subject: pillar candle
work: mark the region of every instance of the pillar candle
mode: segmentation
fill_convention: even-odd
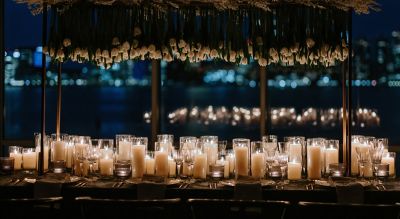
[[[235,158],[233,154],[231,154],[227,156],[227,160],[229,163],[229,173],[233,174],[232,173],[234,172],[235,164]]]
[[[113,174],[113,159],[109,158],[103,158],[99,160],[100,170],[100,174],[104,176],[112,176]]]
[[[301,144],[291,143],[293,144],[289,144],[289,157],[295,157],[300,159],[299,161],[301,164],[302,160],[302,146]]]
[[[328,148],[326,149],[325,150],[325,164],[326,172],[329,173],[329,164],[338,163],[339,161],[339,154],[338,149],[334,148]]]
[[[158,150],[167,151],[165,152],[170,152],[173,147],[172,148],[172,143],[170,142],[161,142],[159,143],[160,145],[160,149]]]
[[[169,166],[169,177],[175,177],[176,175],[176,162],[174,160],[170,159],[168,160]]]
[[[308,178],[311,179],[320,179],[321,177],[321,147],[319,146],[307,146],[308,153],[307,154],[307,170]]]
[[[155,174],[158,176],[163,176],[167,177],[168,175],[169,168],[168,163],[168,153],[165,151],[156,151],[155,154]]]
[[[216,161],[217,166],[218,165],[220,165],[224,166],[224,178],[229,178],[230,171],[229,162],[228,160],[224,160],[222,157],[221,159]]]
[[[66,147],[66,167],[68,168],[72,168],[73,154],[73,144],[68,144]]]
[[[390,176],[394,176],[395,174],[395,162],[394,157],[387,156],[383,156],[385,157],[382,157],[381,163],[384,163],[389,164],[389,174]]]
[[[9,156],[14,158],[14,170],[20,170],[22,166],[22,154],[17,152],[16,150],[15,152],[11,152],[9,155]]]
[[[358,175],[359,173],[358,160],[357,155],[356,148],[360,148],[360,150],[362,153],[366,153],[368,150],[369,146],[366,144],[362,144],[357,142],[353,142],[351,146],[351,175]]]
[[[83,176],[87,176],[89,172],[89,167],[90,169],[89,165],[89,161],[85,159],[83,162],[82,175]]]
[[[264,168],[265,164],[264,159],[264,154],[262,153],[253,153],[251,157],[251,172],[252,176],[258,178],[262,178],[264,174]]]
[[[301,179],[302,166],[300,162],[292,161],[293,162],[288,162],[288,179],[291,180],[297,180]]]
[[[59,161],[66,160],[65,157],[65,142],[61,141],[55,141],[53,147],[53,160],[55,161]]]
[[[195,156],[193,170],[193,177],[195,178],[206,179],[207,154],[198,154],[196,155]]]
[[[155,160],[153,158],[149,158],[145,160],[146,166],[146,174],[149,175],[154,175],[155,173]]]
[[[36,152],[25,152],[22,154],[23,164],[23,168],[26,169],[36,169],[37,159],[37,157]]]
[[[118,159],[121,160],[130,160],[129,152],[130,152],[132,144],[130,143],[132,142],[120,141],[119,140],[118,153]]]
[[[248,154],[248,147],[235,147],[234,152],[235,150],[235,169],[237,173],[237,175],[244,176],[248,176]]]
[[[203,148],[204,146],[204,153],[208,154],[207,155],[207,161],[209,167],[211,164],[215,164],[217,160],[218,154],[218,145],[215,143],[204,143]],[[207,173],[209,172],[209,168],[207,168]]]
[[[83,156],[83,155],[86,151],[89,145],[88,144],[84,144],[79,143],[75,144],[75,155],[79,155],[78,154],[81,156]]]
[[[188,164],[189,163],[183,162],[182,167],[182,175],[187,176],[189,175],[189,171]]]
[[[145,145],[135,145],[133,146],[132,147],[132,177],[135,178],[142,178],[145,171],[145,157],[146,153],[145,149],[146,149]]]

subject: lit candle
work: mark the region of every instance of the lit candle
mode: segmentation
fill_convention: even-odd
[[[221,159],[216,161],[216,164],[219,165],[224,166],[224,178],[229,178],[230,171],[229,170],[230,166],[229,168],[229,162],[228,160],[224,160],[223,156]]]
[[[383,156],[385,157],[382,157],[381,163],[384,163],[389,164],[389,174],[390,176],[394,176],[395,174],[395,162],[394,157],[387,156]]]
[[[169,177],[175,177],[176,175],[176,163],[173,159],[169,159],[168,161],[169,165]]]
[[[66,167],[68,168],[72,168],[73,154],[73,144],[67,144],[66,147]]]
[[[248,147],[236,147],[234,148],[235,154],[235,169],[237,173],[238,176],[248,176],[248,154]]]
[[[108,157],[104,157],[106,158],[101,158],[99,162],[100,170],[100,174],[104,176],[112,176],[113,174],[113,159]]]
[[[132,148],[132,177],[135,178],[142,178],[145,171],[145,157],[146,153],[145,149],[146,149],[145,145],[133,145]]]
[[[311,179],[320,179],[321,177],[321,147],[319,146],[309,145],[311,146],[307,146],[308,153],[307,154],[307,170],[308,178]]]
[[[193,177],[196,178],[202,179],[206,179],[206,174],[207,158],[207,154],[199,154],[195,155],[193,170]]]
[[[288,179],[291,180],[297,180],[301,179],[302,166],[300,162],[296,162],[295,160],[291,162],[288,162]]]
[[[214,143],[204,143],[203,145],[204,149],[204,153],[208,154],[207,155],[207,160],[208,166],[209,166],[216,163],[218,154],[218,144]],[[207,173],[209,172],[209,168],[205,168],[207,169]]]
[[[55,141],[53,147],[53,160],[56,161],[60,161],[64,160],[65,162],[65,142],[61,141]]]
[[[326,172],[329,173],[329,164],[338,163],[339,161],[339,154],[338,149],[334,148],[328,148],[326,149],[325,150],[325,164]]]
[[[146,174],[149,175],[154,175],[155,173],[155,160],[152,158],[148,158],[145,160],[146,164]]]
[[[89,164],[89,162],[86,158],[83,162],[82,175],[83,176],[87,176],[89,172],[89,167],[90,169]]]
[[[9,156],[14,158],[14,170],[20,170],[22,166],[22,154],[17,151],[13,151],[15,152],[10,152]]]
[[[165,151],[156,151],[155,154],[155,174],[158,176],[162,176],[167,177],[168,175],[169,170],[168,159],[168,153]]]
[[[131,146],[132,146],[131,142],[123,141],[119,141],[118,154],[118,159],[121,160],[130,160],[130,154]]]
[[[359,148],[359,151],[362,153],[367,153],[368,151],[369,145],[365,144],[362,144],[358,142],[352,142],[351,149],[351,174],[354,175],[358,175],[359,173],[359,166],[358,168],[359,162],[358,160],[356,148]]]
[[[258,178],[262,178],[264,174],[264,168],[265,164],[264,159],[264,154],[262,153],[253,153],[251,157],[251,173],[253,177]]]
[[[299,161],[301,164],[302,160],[302,145],[300,144],[295,143],[291,143],[290,145],[289,143],[289,157],[296,157],[300,159]]]
[[[235,161],[235,159],[234,154],[230,154],[227,156],[227,160],[229,163],[229,173],[232,174],[234,173]]]
[[[22,154],[23,163],[23,168],[26,169],[36,169],[37,160],[37,156],[35,151],[27,151]]]

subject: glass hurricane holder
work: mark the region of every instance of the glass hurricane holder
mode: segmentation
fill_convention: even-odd
[[[255,141],[251,142],[251,176],[257,179],[261,179],[264,178],[265,174],[265,156],[263,142],[259,141]]]
[[[162,150],[165,151],[169,154],[171,154],[173,149],[174,137],[173,135],[165,134],[160,134],[162,135],[157,135],[157,142],[159,143],[159,147],[165,148]]]
[[[346,168],[345,164],[341,163],[333,163],[329,164],[329,176],[333,178],[338,178],[343,177],[345,176]]]
[[[262,140],[263,145],[264,149],[265,154],[267,151],[276,151],[277,149],[277,136],[273,135],[266,135],[268,136],[264,136],[263,135]]]
[[[74,150],[75,142],[78,136],[72,135],[68,135],[66,141],[66,147],[65,151],[66,155],[66,167],[67,171],[68,171],[72,172],[74,160]]]
[[[330,168],[330,164],[335,164],[339,163],[339,140],[328,140],[326,141],[324,157],[325,165],[326,166],[322,167],[326,169],[324,171],[326,175],[330,175],[331,173]]]
[[[221,140],[223,141],[218,141],[218,156],[222,156],[224,157],[226,156],[226,152],[227,142],[226,140]]]
[[[233,149],[235,154],[235,178],[237,179],[241,176],[248,176],[249,172],[250,150],[250,140],[248,139],[241,138],[237,138],[232,140]]]
[[[177,169],[177,173],[176,174],[177,178],[180,178],[181,174],[181,171],[183,160],[182,150],[179,147],[178,149],[174,149],[172,153],[172,157],[174,161],[176,164]]]
[[[131,150],[132,158],[132,178],[142,178],[145,173],[146,169],[145,158],[148,145],[148,141],[147,137],[133,137],[132,140],[132,152]]]
[[[300,162],[302,167],[302,176],[306,176],[306,168],[307,170],[306,161],[306,154],[307,154],[305,137],[301,136],[291,136],[287,137],[284,137],[284,142],[286,142],[288,143],[287,148],[288,146],[288,155],[293,157],[300,158],[300,160],[296,160],[296,162]]]
[[[384,149],[383,145],[380,144],[378,145],[375,140],[374,143],[369,143],[370,147],[369,146],[369,151],[370,159],[372,163],[373,167],[373,172],[374,176],[376,176],[378,175],[377,170],[378,172],[378,168],[381,163],[382,157],[384,150]]]
[[[226,160],[229,164],[229,178],[232,177],[234,177],[235,163],[235,154],[233,150],[234,149],[229,149],[228,151],[227,149],[226,156]]]
[[[155,166],[155,175],[157,176],[168,177],[169,171],[168,154],[169,149],[167,147],[166,148],[164,143],[160,144],[159,142],[155,142],[155,150],[154,154]]]
[[[298,154],[289,155],[288,158],[287,178],[292,181],[296,180],[300,180],[302,177],[302,166],[301,159],[302,161],[302,156]]]
[[[145,160],[146,170],[146,175],[154,175],[155,173],[155,164],[154,155],[154,151],[147,151]]]
[[[65,172],[66,168],[66,144],[68,140],[68,135],[66,134],[60,134],[58,137],[56,134],[52,134],[50,140],[50,150],[51,154],[50,158],[51,162],[52,170],[55,173],[61,173]]]
[[[215,165],[218,158],[218,137],[216,136],[201,136],[200,139],[200,143],[201,141],[203,151],[207,156],[207,174],[211,173],[210,172],[210,168],[211,168]]]
[[[365,147],[365,150],[367,150],[367,148],[365,136],[359,135],[352,135],[351,138],[351,174],[352,176],[356,176],[359,175],[359,163],[357,149],[359,147]]]
[[[14,157],[0,157],[0,175],[11,175],[14,171],[14,167],[15,161]]]
[[[73,155],[74,159],[73,160],[73,174],[77,176],[81,176],[85,177],[88,176],[89,170],[89,161],[87,160],[89,152],[91,141],[90,137],[88,136],[76,136],[75,141]]]
[[[14,159],[14,171],[18,171],[21,170],[22,166],[22,147],[16,146],[9,146],[9,157],[13,157]]]
[[[290,145],[286,142],[278,142],[278,152],[276,158],[281,169],[281,174],[283,179],[287,177],[288,159],[289,158],[288,153],[288,145]]]
[[[321,178],[322,169],[323,165],[323,148],[325,148],[325,139],[321,138],[310,138],[312,139],[307,139],[307,175],[308,179],[312,180],[316,180]]]
[[[196,147],[193,151],[193,178],[197,179],[201,179],[205,180],[207,175],[208,164],[207,159],[207,153],[205,153],[202,142],[198,142],[196,145]]]
[[[101,152],[99,160],[99,172],[101,177],[104,178],[110,178],[113,176],[114,172],[114,150],[111,146],[110,148],[105,148],[101,150]]]
[[[44,171],[47,172],[49,168],[50,149],[50,136],[46,135],[44,139],[44,158],[43,162],[44,166]],[[38,168],[39,153],[41,150],[41,134],[39,133],[34,133],[35,141],[35,146],[37,154],[37,155],[36,162],[37,160],[36,168]]]
[[[132,148],[132,135],[116,135],[116,158],[114,167],[115,167],[114,171],[116,176],[119,177],[124,178],[129,177],[131,176],[132,164],[131,166],[132,160],[132,156],[131,152]]]
[[[182,165],[182,170],[181,177],[188,178],[190,178],[192,175],[193,164],[194,158],[194,151],[195,151],[198,140],[196,137],[190,136],[182,136],[184,137],[180,137],[180,148],[183,160]]]
[[[387,152],[388,152],[389,143],[388,142],[388,138],[380,138],[376,139],[376,143],[379,145],[382,145],[384,148],[384,153]]]
[[[33,174],[35,171],[37,167],[37,154],[35,148],[23,148],[22,153],[22,163],[24,171],[29,174]]]
[[[395,166],[396,154],[395,152],[384,152],[382,156],[381,163],[384,163],[389,164],[389,177],[395,178],[396,176]]]

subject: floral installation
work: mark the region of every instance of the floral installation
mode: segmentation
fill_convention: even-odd
[[[335,9],[330,10],[296,5],[287,5],[275,8],[269,11],[265,11],[259,8],[250,8],[235,10],[220,10],[213,8],[195,8],[189,7],[176,9],[172,8],[168,11],[146,6],[134,6],[130,7],[120,6],[109,7],[97,6],[87,3],[81,3],[60,12],[56,6],[50,12],[51,20],[48,45],[42,50],[55,60],[62,61],[70,60],[78,62],[91,62],[109,69],[113,64],[128,60],[142,60],[149,59],[169,61],[178,60],[192,62],[197,62],[214,59],[244,65],[254,60],[261,66],[272,64],[280,64],[284,66],[309,65],[332,66],[346,59],[349,54],[347,43],[348,33],[347,12]]]

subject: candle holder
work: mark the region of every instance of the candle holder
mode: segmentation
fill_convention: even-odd
[[[321,175],[323,167],[323,148],[325,148],[325,139],[321,138],[310,138],[312,139],[307,139],[307,175],[308,179],[312,180],[316,180],[321,178]]]
[[[359,135],[352,135],[351,138],[351,166],[350,171],[352,176],[356,176],[359,175],[359,161],[357,149],[358,148],[362,150],[366,145],[366,141],[365,136]]]
[[[302,178],[302,165],[301,161],[302,159],[301,155],[297,154],[289,154],[288,168],[287,172],[288,180],[292,181],[299,180]]]
[[[66,143],[68,140],[68,135],[66,134],[60,134],[58,137],[57,134],[52,134],[50,140],[50,159],[53,173],[61,173],[65,172],[66,168]]]
[[[263,142],[259,141],[254,141],[252,142],[251,143],[251,176],[257,179],[261,179],[264,178],[265,174],[265,160],[264,147]]]
[[[154,175],[155,173],[155,166],[154,155],[154,151],[147,151],[145,160],[146,166],[146,175]]]
[[[346,171],[346,167],[344,163],[330,163],[329,166],[329,176],[333,178],[340,178],[345,176]]]
[[[18,171],[22,169],[22,147],[16,146],[10,146],[9,149],[9,157],[13,157],[14,159],[14,171]]]
[[[208,164],[207,159],[207,152],[206,154],[201,141],[199,141],[198,143],[197,141],[196,147],[193,151],[193,178],[197,179],[201,179],[205,180],[207,175]]]
[[[160,134],[162,135],[157,135],[157,142],[159,143],[159,147],[165,148],[162,150],[165,151],[169,154],[171,154],[173,149],[174,137],[173,135],[165,134]],[[156,148],[155,151],[157,151]]]
[[[145,172],[145,160],[148,143],[148,141],[147,137],[133,137],[132,140],[132,177],[135,178],[142,178]]]
[[[339,162],[339,140],[326,140],[326,145],[324,151],[324,161],[325,165],[323,166],[324,170],[323,172],[327,175],[331,175],[330,166],[330,164],[338,164]]]
[[[51,137],[49,135],[45,135],[44,140],[44,152],[43,156],[44,156],[43,164],[44,168],[43,170],[46,172],[49,170],[50,146]],[[39,159],[39,153],[41,150],[41,134],[39,133],[34,133],[35,143],[36,150],[37,156],[37,163]],[[38,169],[38,166],[35,168]]]
[[[74,144],[73,159],[73,174],[77,176],[84,176],[84,177],[88,176],[89,172],[89,168],[90,168],[88,159],[91,141],[91,138],[88,136],[76,136]]]
[[[234,177],[235,167],[235,154],[233,150],[234,149],[229,149],[228,151],[227,149],[226,156],[226,160],[228,161],[229,165],[229,178]]]
[[[396,171],[395,167],[396,153],[394,152],[385,152],[382,156],[382,161],[380,162],[389,164],[389,177],[394,178],[396,177]]]
[[[0,175],[11,175],[13,173],[14,169],[14,157],[0,157]]]
[[[212,166],[215,166],[218,156],[218,137],[216,136],[201,136],[200,139],[200,143],[201,141],[203,151],[207,156],[207,168],[206,166],[207,175],[210,175],[210,168],[212,168]]]
[[[269,151],[272,152],[277,150],[277,136],[273,135],[266,135],[268,136],[263,136],[262,139],[264,150],[265,153]]]
[[[67,171],[73,173],[74,155],[74,150],[75,142],[78,136],[74,135],[68,135],[65,141],[66,141],[65,149],[66,155],[65,154],[66,162],[66,167]]]
[[[168,154],[169,148],[164,146],[166,145],[164,143],[156,142],[155,143],[154,161],[155,163],[155,175],[157,176],[168,177],[169,171],[168,158]]]
[[[125,178],[130,176],[131,175],[132,165],[132,140],[133,136],[129,135],[116,135],[116,145],[117,151],[115,165],[114,164],[115,169],[114,171],[116,176],[119,177]]]
[[[180,148],[182,156],[183,161],[182,164],[182,172],[181,177],[184,178],[189,178],[192,176],[193,172],[194,152],[196,149],[196,147],[198,140],[196,137],[190,136],[182,136],[184,137],[180,137]]]
[[[102,149],[101,150],[101,154],[99,160],[99,170],[101,178],[105,179],[109,179],[113,177],[114,171],[114,157],[115,159],[114,153],[114,149],[111,147],[107,147]]]
[[[302,167],[302,176],[306,177],[307,176],[306,173],[307,168],[306,161],[306,156],[307,154],[305,137],[301,136],[291,136],[287,137],[284,137],[284,142],[287,142],[288,144],[288,154],[289,156],[298,157],[296,158],[301,160],[295,160],[300,162]]]
[[[23,162],[22,161],[24,172],[27,174],[34,174],[36,169],[37,169],[37,154],[35,148],[23,148],[22,158]]]
[[[237,179],[241,176],[248,176],[249,174],[250,148],[250,140],[248,139],[241,138],[237,138],[232,140],[233,144],[233,148],[235,155],[235,178]]]

